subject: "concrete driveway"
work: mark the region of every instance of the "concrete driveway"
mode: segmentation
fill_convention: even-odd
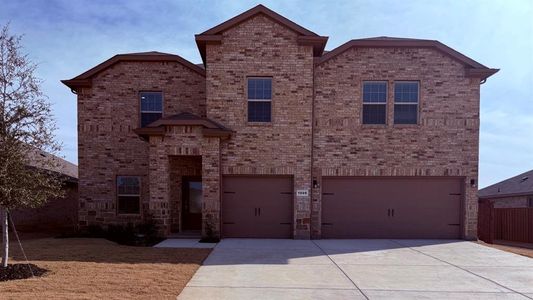
[[[522,299],[533,298],[533,259],[464,241],[420,240],[318,240],[312,241],[292,240],[236,239],[225,239],[219,243],[177,299]]]

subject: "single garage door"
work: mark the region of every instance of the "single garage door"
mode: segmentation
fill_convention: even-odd
[[[361,178],[325,177],[322,184],[322,238],[454,238],[461,238],[462,194],[462,178],[423,177],[411,178],[377,177]]]
[[[222,233],[223,237],[242,237],[265,238],[292,238],[293,206],[293,186],[291,177],[272,177],[260,176],[254,177],[228,176],[223,178],[223,191],[221,207],[222,229]]]

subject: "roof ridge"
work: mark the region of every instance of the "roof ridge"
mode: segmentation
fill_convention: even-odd
[[[241,23],[258,14],[262,13],[271,18],[279,22],[287,27],[292,30],[303,35],[312,36],[320,36],[312,31],[307,29],[276,12],[261,4],[258,5],[239,14],[197,35],[210,35],[217,34]]]

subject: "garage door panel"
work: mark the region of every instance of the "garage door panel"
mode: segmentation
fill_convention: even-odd
[[[223,178],[223,192],[221,213],[222,215],[222,233],[224,237],[290,238],[292,235],[292,179],[289,177],[271,177],[261,176],[253,177],[229,176]]]
[[[322,219],[322,237],[327,238],[460,238],[460,229],[462,189],[461,179],[455,178],[431,178],[427,177],[413,178],[371,177],[367,178],[323,178]]]

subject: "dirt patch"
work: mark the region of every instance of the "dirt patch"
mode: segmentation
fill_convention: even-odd
[[[528,257],[533,258],[533,248],[529,248],[533,245],[528,245],[528,247],[521,247],[517,245],[511,245],[493,244],[489,244],[482,241],[477,242],[479,243],[486,246],[513,253]]]
[[[22,279],[41,276],[47,272],[47,270],[40,268],[33,264],[8,264],[8,267],[0,267],[0,281],[4,281]]]
[[[210,252],[210,249],[178,249],[122,246],[104,239],[73,238],[69,239],[59,239],[47,238],[27,240],[23,241],[23,245],[31,263],[49,271],[42,277],[0,282],[1,298],[6,299],[163,299],[175,299]],[[17,245],[12,244],[13,259],[9,263],[22,263],[23,260]]]

